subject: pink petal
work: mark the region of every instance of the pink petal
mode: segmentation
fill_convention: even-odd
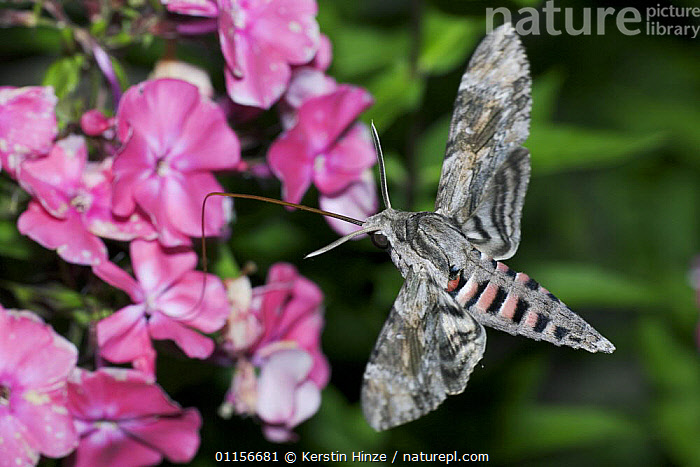
[[[147,327],[147,321],[144,315],[144,304],[128,306],[97,322],[97,337],[101,356],[115,363],[123,363],[132,361],[147,353],[152,352],[152,346]]]
[[[112,127],[112,120],[108,118],[98,109],[93,109],[86,112],[81,116],[80,125],[83,132],[89,136],[96,136],[100,135]]]
[[[87,160],[87,150],[84,138],[73,135],[57,142],[52,149],[48,156],[40,159],[25,161],[18,178],[23,188],[32,193],[54,217],[65,218],[66,212],[71,208],[70,203],[80,183],[83,170]]]
[[[50,457],[62,457],[67,455],[77,446],[78,438],[73,423],[73,419],[66,408],[66,391],[64,382],[59,389],[52,391],[24,391],[21,398],[13,398],[12,409],[13,414],[22,421],[23,425],[27,428],[27,436],[34,441],[33,446],[43,454]]]
[[[317,154],[327,150],[333,145],[338,138],[363,111],[371,105],[373,101],[369,93],[363,89],[347,85],[339,85],[334,93],[308,98],[299,109],[298,126],[309,146],[312,153]]]
[[[313,159],[301,134],[295,128],[278,138],[271,146],[267,156],[268,162],[273,172],[283,183],[283,191],[282,196],[284,200],[295,203],[299,203],[311,183]]]
[[[167,247],[190,246],[191,242],[190,238],[175,226],[171,224],[165,203],[168,198],[164,196],[165,190],[169,180],[162,177],[152,177],[135,186],[134,191],[134,195],[139,205],[148,216],[151,222],[155,227],[158,233],[158,239],[160,243]],[[172,183],[179,183],[175,181]]]
[[[218,14],[218,9],[216,1],[212,0],[161,0],[168,10],[175,13],[186,15],[209,17],[216,17]]]
[[[328,211],[345,215],[360,220],[364,220],[378,211],[378,197],[376,189],[376,184],[370,168],[364,171],[360,180],[352,183],[344,190],[336,195],[331,196],[319,195],[319,205],[321,209]],[[341,235],[346,235],[361,228],[362,227],[334,218],[326,217],[326,221],[335,231]],[[354,239],[361,239],[365,236],[359,236]]]
[[[162,455],[157,451],[126,434],[116,424],[102,423],[96,426],[96,429],[86,436],[81,438],[80,443],[76,451],[70,458],[70,464],[74,467],[114,466],[127,467],[137,467],[149,465],[156,465],[162,461]]]
[[[332,44],[329,38],[324,34],[320,34],[319,48],[316,54],[313,59],[309,64],[312,67],[322,71],[326,71],[330,65],[332,58]]]
[[[227,65],[226,68],[230,70],[236,77],[241,77],[241,71],[236,52],[236,47],[237,43],[236,36],[236,16],[240,17],[238,5],[236,3],[236,12],[234,8],[233,0],[219,0],[220,10],[218,21],[218,25],[219,41],[221,46],[221,50]]]
[[[265,437],[268,441],[276,443],[284,443],[297,441],[299,437],[295,433],[285,426],[275,425],[264,425],[262,429]]]
[[[263,337],[260,341],[260,344],[266,343],[271,339],[278,337],[278,322],[282,313],[286,301],[289,300],[295,281],[299,276],[295,267],[288,263],[276,263],[269,269],[265,287],[256,287],[253,292],[255,297],[259,292],[262,298],[260,308],[257,312],[264,329]]]
[[[308,66],[304,66],[294,70],[290,84],[285,96],[285,100],[292,108],[297,109],[309,98],[332,93],[336,90],[338,86],[334,78],[327,75],[320,70]]]
[[[312,382],[307,380],[299,385],[295,392],[295,411],[293,417],[285,423],[290,428],[298,425],[312,416],[318,411],[321,403],[321,397],[319,388]]]
[[[321,163],[315,165],[314,182],[321,192],[326,195],[335,194],[347,188],[349,184],[359,180],[364,170],[372,166],[375,162],[376,158],[372,143],[366,126],[362,124],[355,124],[348,133],[327,151]]]
[[[258,107],[268,109],[279,99],[285,90],[291,74],[289,65],[279,53],[273,49],[266,49],[262,51],[254,51],[261,46],[251,41],[244,36],[237,35],[235,46],[236,61],[234,66],[238,69],[225,68],[226,87],[229,97],[235,102],[242,105]]]
[[[307,349],[311,356],[313,361],[313,366],[309,373],[308,378],[311,381],[320,389],[324,388],[329,382],[331,371],[329,362],[318,346],[317,348],[309,350]]]
[[[123,217],[129,217],[136,209],[136,203],[134,195],[134,190],[142,183],[149,183],[154,177],[150,177],[147,171],[126,171],[120,174],[115,173],[112,208],[115,215]]]
[[[9,461],[18,466],[33,466],[37,464],[40,456],[36,449],[27,438],[27,431],[21,421],[15,417],[11,416],[0,417],[0,437],[3,441],[0,445],[0,459],[3,459],[10,466]]]
[[[180,414],[181,408],[167,396],[164,391],[147,376],[138,371],[122,368],[102,368],[94,372],[90,372],[80,369],[72,375],[68,386],[69,408],[71,412],[77,419],[88,420],[101,420],[126,421],[159,415],[172,416]]]
[[[118,123],[118,136],[121,141],[126,141],[131,131],[135,134],[141,133],[146,139],[146,143],[156,156],[164,156],[175,143],[192,111],[199,103],[201,96],[196,86],[181,80],[169,79],[159,79],[141,83],[128,89],[122,98],[116,116]]]
[[[310,317],[317,316],[321,324],[313,324],[308,331],[301,329],[298,331],[303,334],[307,333],[318,338],[319,332],[323,321],[320,314],[320,305],[323,298],[322,293],[316,284],[303,277],[299,277],[294,283],[291,296],[280,315],[276,324],[278,336],[286,336],[296,327],[302,322]]]
[[[295,410],[295,392],[297,387],[307,376],[312,364],[311,357],[305,351],[293,349],[295,350],[281,350],[272,354],[262,368],[258,382],[258,400],[257,413],[266,423],[277,424],[285,423],[293,418]]]
[[[209,99],[202,98],[200,104],[193,109],[191,114],[186,121],[176,144],[171,148],[169,160],[172,168],[181,172],[187,172],[197,170],[234,170],[240,161],[240,147],[238,139],[227,123],[221,108]]]
[[[104,205],[94,203],[91,207],[84,215],[85,224],[90,232],[103,238],[124,241],[130,241],[137,238],[141,238],[147,240],[152,240],[157,238],[157,234],[153,226],[147,219],[140,208],[137,208],[131,216],[126,217],[122,217],[114,215],[111,209],[111,205]]]
[[[29,203],[28,208],[18,219],[18,230],[23,234],[28,236],[46,248],[56,250],[57,254],[66,261],[70,263],[86,265],[95,265],[107,260],[107,251],[103,242],[93,234],[88,231],[80,215],[73,210],[68,212],[65,219],[57,219],[44,210],[39,203],[33,201]]]
[[[74,345],[58,334],[53,329],[34,314],[26,311],[16,311],[0,310],[0,356],[0,374],[13,375],[13,380],[26,389],[50,389],[62,384],[75,366],[77,359],[77,350]]]
[[[172,319],[160,313],[155,313],[149,321],[149,331],[152,338],[158,340],[172,339],[188,357],[193,358],[205,359],[211,355],[214,349],[214,343],[211,339]]]
[[[51,87],[29,87],[19,88],[5,87],[0,90],[0,159],[2,168],[14,177],[21,161],[27,158],[47,153],[51,148],[52,143],[57,134],[57,127],[54,109],[58,100]]]
[[[206,275],[206,285],[204,279],[204,273],[197,271],[190,271],[185,274],[158,298],[156,305],[160,312],[175,320],[181,321],[185,324],[206,333],[212,333],[222,328],[229,314],[230,306],[222,281],[216,276],[212,274]]]
[[[267,3],[261,2],[250,10],[251,21],[246,31],[254,42],[264,49],[269,48],[282,56],[286,62],[293,64],[301,64],[309,62],[315,55],[318,49],[320,37],[319,29],[315,17],[317,10],[316,2],[312,0],[276,0]]]
[[[130,136],[120,149],[119,153],[115,156],[112,167],[115,179],[117,181],[122,178],[127,177],[135,181],[147,178],[154,175],[155,172],[159,154],[153,150],[152,145],[157,145],[154,136],[149,134],[144,131],[129,131]]]
[[[208,172],[193,172],[177,178],[173,177],[166,179],[162,193],[164,208],[167,212],[168,220],[171,226],[186,235],[194,237],[202,236],[201,213],[204,199],[208,193],[224,191],[212,174]],[[221,196],[212,197],[207,201],[205,217],[205,236],[219,236],[228,218],[227,213],[230,209],[230,203],[226,202]]]
[[[197,263],[197,255],[189,248],[175,248],[167,249],[163,247],[156,241],[147,241],[138,239],[131,242],[130,248],[132,263],[135,275],[146,295],[154,298],[158,296],[187,272],[193,269]]]
[[[109,284],[127,293],[133,302],[139,303],[145,300],[144,292],[139,283],[126,272],[115,264],[109,261],[105,261],[100,264],[93,267],[93,273]]]
[[[155,417],[149,420],[140,420],[128,421],[121,424],[122,429],[133,437],[140,440],[145,444],[156,449],[172,462],[184,463],[192,460],[198,449],[200,444],[199,430],[202,424],[202,420],[198,410],[189,407],[176,416],[162,417]]]

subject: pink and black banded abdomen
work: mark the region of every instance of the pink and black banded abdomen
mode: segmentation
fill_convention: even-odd
[[[514,335],[522,335],[537,340],[545,340],[559,346],[564,345],[574,348],[582,348],[591,352],[613,352],[615,347],[579,316],[573,312],[555,296],[526,274],[513,271],[505,265],[473,250],[469,257],[474,262],[472,267],[463,269],[460,274],[459,283],[450,293],[460,305],[470,313],[476,321],[483,325],[504,331]]]

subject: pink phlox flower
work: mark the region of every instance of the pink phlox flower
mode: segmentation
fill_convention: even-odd
[[[376,212],[378,205],[376,186],[369,168],[374,164],[375,156],[374,150],[367,127],[361,123],[355,123],[347,130],[342,130],[333,150],[316,155],[313,159],[313,167],[310,169],[309,157],[288,156],[285,151],[303,150],[284,134],[273,146],[268,154],[268,158],[273,170],[284,183],[285,198],[300,192],[296,196],[300,200],[310,183],[308,176],[313,177],[320,192],[319,203],[323,209],[342,214],[362,220]],[[344,88],[320,70],[309,67],[301,67],[294,70],[292,81],[280,105],[280,115],[283,127],[298,138],[301,132],[297,128],[301,118],[308,118],[309,110],[301,111],[311,101],[313,106],[317,99],[325,99]],[[325,218],[334,230],[342,235],[358,230],[360,227],[332,218]],[[313,131],[313,125],[307,125],[307,131]],[[353,166],[348,161],[357,160],[357,165]],[[317,131],[324,132],[324,128],[317,128]]]
[[[219,35],[223,54],[227,63],[225,75],[228,94],[234,102],[245,105],[268,108],[281,97],[287,87],[291,72],[291,65],[300,65],[310,62],[315,56],[319,46],[320,36],[318,25],[315,19],[317,8],[315,0],[273,0],[269,1],[251,0],[219,0]]]
[[[330,76],[326,75],[323,71],[310,66],[297,67],[293,72],[289,87],[280,102],[279,108],[282,125],[285,130],[289,130],[295,126],[297,122],[297,114],[298,110],[305,101],[312,97],[329,94],[337,90],[338,85],[335,79]]]
[[[364,170],[375,163],[375,155],[368,129],[362,124],[354,123],[359,114],[373,102],[371,96],[363,89],[347,85],[339,85],[334,92],[306,99],[299,108],[295,125],[289,130],[283,133],[273,144],[268,153],[268,160],[273,172],[283,183],[283,199],[292,202],[299,202],[313,181],[321,193],[331,195],[343,190],[351,183],[360,179]]]
[[[81,369],[74,371],[68,382],[68,407],[75,420],[75,425],[81,439],[75,452],[69,459],[68,464],[74,467],[110,466],[123,467],[154,465],[161,463],[164,457],[171,462],[184,463],[191,461],[199,448],[200,441],[199,432],[202,422],[199,412],[193,408],[184,409],[169,398],[163,389],[142,373],[132,370],[117,368],[102,368],[92,373]]]
[[[66,385],[68,376],[75,367],[78,353],[74,345],[56,333],[52,328],[31,312],[6,310],[0,306],[0,441],[0,465],[36,466],[40,455],[55,458],[66,456],[77,446],[78,438],[73,425],[73,420],[66,407],[67,400]]]
[[[110,284],[126,292],[134,303],[121,309],[97,323],[97,338],[101,355],[108,360],[117,363],[132,362],[141,369],[152,375],[154,371],[154,353],[151,339],[161,340],[170,339],[189,357],[203,359],[209,357],[214,349],[214,343],[210,338],[199,333],[212,333],[223,327],[229,312],[225,289],[220,279],[211,273],[207,275],[195,270],[197,256],[191,249],[183,247],[167,248],[155,241],[133,240],[130,245],[131,261],[136,280],[111,262],[105,262],[93,268],[94,273]]]
[[[59,255],[68,262],[77,264],[94,265],[106,260],[107,252],[103,242],[98,236],[120,240],[129,240],[139,237],[155,238],[155,233],[150,223],[137,212],[126,218],[117,218],[111,212],[112,188],[111,160],[107,159],[102,163],[88,162],[85,141],[82,137],[72,135],[57,142],[47,157],[34,160],[25,160],[18,181],[34,198],[29,204],[28,208],[18,219],[18,230],[47,248],[56,250]]]
[[[310,374],[312,370],[313,360],[309,353],[299,349],[282,349],[274,352],[270,355],[262,366],[258,382],[257,414],[264,423],[263,432],[268,440],[274,442],[285,442],[297,440],[297,435],[292,431],[294,427],[311,417],[319,409],[321,401],[320,389],[311,378]]]
[[[236,169],[240,160],[240,147],[237,137],[229,127],[220,108],[210,100],[202,96],[194,85],[175,79],[157,79],[131,87],[123,96],[117,113],[118,137],[124,144],[114,161],[113,170],[115,176],[113,210],[118,216],[129,216],[139,207],[147,214],[158,232],[160,242],[167,246],[191,245],[190,237],[201,235],[201,217],[202,201],[208,193],[223,190],[211,171]],[[215,196],[206,205],[205,236],[220,235],[230,215],[230,200]]]
[[[222,52],[227,64],[225,71],[227,91],[232,100],[238,104],[268,109],[279,99],[288,85],[292,66],[306,64],[315,58],[322,42],[316,20],[317,6],[315,0],[218,0],[161,0],[170,12],[203,17],[218,17],[218,29]],[[328,66],[330,52],[329,41],[326,40],[318,60],[319,67]]]
[[[220,411],[225,417],[234,413],[256,415],[264,422],[263,432],[270,441],[280,442],[296,438],[291,430],[316,412],[320,404],[320,390],[327,385],[330,374],[329,365],[320,348],[320,335],[323,324],[321,303],[323,298],[321,291],[314,283],[301,276],[291,264],[277,263],[271,267],[265,285],[251,290],[241,279],[228,282],[229,296],[234,298],[232,311],[224,333],[224,347],[237,361],[232,383]],[[248,312],[243,311],[248,304]],[[259,375],[254,371],[259,368]]]
[[[15,178],[23,160],[47,154],[51,148],[57,133],[57,124],[54,110],[58,100],[51,87],[37,87],[33,86],[20,88],[8,87],[0,87],[0,167]]]

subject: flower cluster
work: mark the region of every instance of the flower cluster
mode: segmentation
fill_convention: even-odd
[[[264,422],[263,432],[270,441],[292,441],[295,436],[291,429],[314,414],[320,405],[320,391],[328,382],[330,371],[328,363],[320,349],[320,335],[323,324],[321,304],[323,296],[319,288],[312,282],[300,275],[292,265],[278,262],[270,268],[265,286],[251,288],[247,276],[225,281],[231,302],[231,311],[222,337],[222,348],[235,363],[233,379],[225,401],[220,410],[221,414],[228,417],[234,412],[243,415],[256,415]]]
[[[368,129],[358,118],[373,102],[367,90],[338,82],[326,74],[332,55],[330,40],[319,32],[315,0],[161,0],[169,13],[161,19],[184,36],[219,31],[226,96],[215,100],[215,90],[205,71],[165,55],[155,66],[150,79],[122,90],[110,43],[76,25],[74,38],[106,81],[97,100],[80,96],[81,88],[59,101],[52,87],[0,87],[0,169],[29,198],[17,220],[17,230],[69,263],[86,266],[96,278],[82,292],[95,293],[96,312],[81,321],[86,336],[84,347],[69,342],[31,312],[0,309],[0,457],[19,465],[35,465],[40,456],[68,457],[70,465],[152,465],[162,461],[189,462],[198,450],[201,418],[196,409],[181,409],[157,383],[158,341],[171,340],[185,357],[203,360],[222,356],[235,372],[220,413],[257,417],[269,441],[293,441],[295,427],[319,409],[321,391],[328,383],[330,368],[320,348],[323,293],[288,263],[271,266],[265,285],[253,288],[246,276],[224,281],[215,275],[196,270],[195,237],[227,237],[233,204],[225,197],[212,197],[203,213],[203,201],[209,193],[225,191],[216,176],[277,177],[284,200],[299,202],[312,185],[317,188],[321,207],[362,219],[376,211],[377,199],[371,172],[375,157]],[[280,123],[257,133],[271,136],[254,144],[267,148],[266,157],[246,159],[237,124],[255,125],[257,116],[274,106]],[[333,219],[330,226],[342,235],[355,228]],[[56,6],[62,24],[71,29],[69,17]],[[88,8],[89,20],[100,15]]]

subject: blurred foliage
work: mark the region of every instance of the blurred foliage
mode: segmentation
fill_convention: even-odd
[[[364,239],[305,262],[303,255],[337,238],[321,218],[246,201],[238,202],[229,242],[211,248],[212,270],[232,276],[248,260],[259,266],[253,282],[261,284],[271,263],[290,260],[325,292],[326,326],[322,341],[334,372],[319,413],[299,428],[300,443],[282,447],[266,443],[251,420],[220,420],[215,413],[230,380],[222,369],[172,356],[160,357],[158,379],[178,402],[199,407],[204,417],[203,443],[194,466],[214,465],[215,451],[376,452],[489,453],[491,463],[529,465],[700,465],[700,364],[696,342],[697,306],[687,272],[700,247],[700,73],[698,38],[619,34],[610,18],[604,36],[524,36],[534,82],[531,136],[525,145],[531,149],[533,173],[524,211],[520,250],[508,265],[534,276],[618,346],[613,355],[593,355],[491,331],[486,353],[463,395],[449,398],[439,410],[415,422],[384,433],[374,433],[363,421],[358,399],[364,365],[402,280],[388,258]],[[486,1],[458,2],[439,0],[334,2],[319,0],[319,23],[334,45],[334,60],[330,73],[338,80],[368,87],[377,102],[364,116],[374,120],[382,136],[393,205],[401,209],[432,210],[454,98],[467,59],[484,33]],[[89,314],[102,312],[80,296],[100,286],[85,269],[66,265],[19,235],[13,227],[27,201],[3,178],[0,205],[0,292],[3,305],[62,312],[74,307]],[[81,56],[63,33],[42,27],[2,29],[0,85],[54,84],[59,98],[96,85]],[[118,73],[132,85],[145,77],[166,46],[157,36],[134,42],[126,32],[110,39]],[[177,54],[207,68],[222,92],[221,61],[214,41],[190,40],[178,46]],[[279,196],[279,185],[232,177],[222,179],[229,190]],[[557,1],[557,7],[585,8],[610,7],[609,2]],[[542,2],[525,0],[502,3],[513,11],[523,6],[542,7]],[[92,33],[104,35],[104,25],[93,24]],[[266,147],[257,147],[248,156],[261,157]],[[700,24],[695,19],[673,19],[682,24]],[[303,201],[316,205],[313,192]],[[634,3],[642,13],[647,4]],[[561,13],[556,27],[564,29]],[[109,245],[118,256],[120,246]],[[678,4],[698,6],[690,0]]]

